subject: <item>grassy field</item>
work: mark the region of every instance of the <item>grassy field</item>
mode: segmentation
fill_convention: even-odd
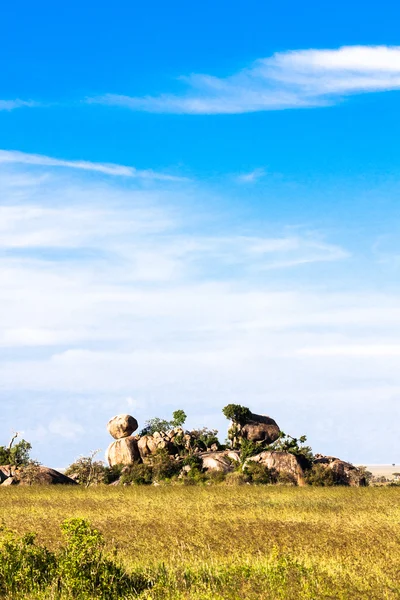
[[[141,593],[140,598],[153,599],[234,600],[245,599],[369,599],[400,598],[400,488],[300,488],[264,486],[244,486],[232,487],[215,485],[208,487],[133,487],[118,488],[102,487],[88,489],[55,487],[7,488],[0,492],[0,515],[5,525],[21,532],[38,531],[38,539],[54,550],[61,544],[60,522],[69,517],[84,517],[104,533],[110,550],[115,543],[127,570],[142,569],[154,585]]]

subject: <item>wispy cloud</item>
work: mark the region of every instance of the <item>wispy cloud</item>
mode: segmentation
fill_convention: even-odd
[[[165,94],[158,96],[130,97],[125,95],[108,94],[87,101],[127,107],[133,110],[166,113],[212,114],[228,114],[329,105],[336,102],[342,97],[351,94],[400,89],[400,47],[374,46],[345,46],[335,50],[323,49],[300,50],[277,53],[270,57],[259,59],[248,68],[226,77],[219,77],[203,74],[194,74],[180,79],[188,85],[188,90],[181,95]]]
[[[240,183],[254,183],[258,181],[264,177],[265,175],[265,169],[261,168],[257,168],[249,172],[240,174],[236,176],[236,181]]]
[[[3,110],[9,111],[13,110],[17,108],[26,107],[31,107],[38,106],[38,103],[33,101],[24,101],[19,99],[16,99],[12,100],[0,100],[0,111]]]
[[[107,175],[156,180],[167,181],[182,181],[187,178],[157,172],[150,170],[139,170],[133,167],[107,163],[100,163],[85,161],[80,161],[64,160],[36,154],[31,154],[15,151],[0,150],[0,163],[33,165],[37,166],[60,167],[103,173]]]

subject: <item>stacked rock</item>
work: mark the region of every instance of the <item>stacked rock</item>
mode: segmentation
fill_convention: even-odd
[[[181,443],[186,441],[185,431],[181,428],[176,428],[168,432],[156,432],[152,435],[146,435],[139,438],[138,442],[138,446],[141,457],[144,460],[157,452],[157,450],[164,449],[168,452],[169,455],[175,455],[179,452],[174,442],[176,442],[179,437]]]
[[[108,432],[111,434],[115,441],[110,444],[106,451],[106,460],[110,466],[121,465],[130,465],[141,460],[138,447],[137,439],[131,435],[139,427],[136,419],[130,415],[125,414],[121,414],[111,418],[107,425]]]

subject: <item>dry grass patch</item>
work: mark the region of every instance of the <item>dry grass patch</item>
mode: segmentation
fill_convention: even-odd
[[[6,488],[0,493],[0,513],[5,525],[21,533],[37,531],[38,541],[54,551],[61,545],[60,523],[67,518],[79,517],[87,519],[104,534],[109,551],[115,544],[127,570],[143,570],[154,583],[151,589],[141,592],[141,597],[149,599],[235,600],[268,598],[307,599],[318,598],[369,599],[400,598],[400,488],[301,488],[262,486],[246,486],[230,487],[221,485],[202,487],[131,487],[121,488],[99,487],[87,489],[57,487]]]

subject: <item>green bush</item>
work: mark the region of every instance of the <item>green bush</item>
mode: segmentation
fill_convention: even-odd
[[[249,408],[240,405],[234,404],[229,404],[224,407],[222,411],[225,417],[230,420],[239,424],[244,425],[248,422],[251,417],[251,412]]]
[[[246,463],[247,458],[251,457],[263,451],[263,446],[258,443],[242,438],[240,440],[240,459],[242,464]]]
[[[10,530],[2,530],[0,540],[0,592],[2,597],[24,598],[29,594],[40,594],[40,597],[75,598],[83,600],[100,599],[109,600],[131,597],[150,587],[150,583],[142,573],[127,573],[116,557],[116,552],[111,556],[105,553],[105,544],[102,534],[83,519],[66,520],[62,525],[65,544],[58,553],[50,552],[46,547],[36,544],[34,532],[19,536]]]
[[[37,591],[48,584],[53,579],[56,568],[56,559],[55,555],[43,547],[36,544],[35,539],[35,534],[30,533],[20,536],[13,532],[4,528],[1,530],[0,547],[0,587],[1,597],[9,595],[28,593]]]
[[[65,475],[74,478],[78,483],[87,487],[94,484],[104,483],[108,483],[112,481],[113,474],[109,472],[110,470],[106,467],[102,461],[95,461],[94,458],[98,451],[94,451],[88,456],[81,456],[65,470]]]
[[[191,451],[196,450],[205,451],[215,444],[220,448],[221,447],[217,435],[219,430],[211,429],[206,428],[208,427],[204,427],[200,429],[193,429],[190,433],[194,441],[192,442]]]
[[[181,469],[181,464],[168,454],[165,449],[159,449],[153,456],[151,460],[152,477],[154,481],[160,481],[170,479],[179,473]]]
[[[125,468],[120,480],[121,484],[147,485],[152,483],[153,477],[152,468],[149,464],[141,463],[136,463],[131,466]]]
[[[280,471],[280,472],[276,474],[276,483],[283,485],[292,485],[297,486],[298,484],[296,477],[291,473],[287,471]]]
[[[305,474],[305,480],[307,484],[314,486],[318,486],[322,487],[333,486],[336,484],[336,480],[335,475],[331,469],[327,467],[322,464],[313,464],[311,468]]]
[[[248,478],[250,482],[257,484],[267,484],[276,483],[277,479],[277,476],[275,472],[264,465],[253,461],[249,461],[244,468],[243,471]]]
[[[104,552],[105,543],[102,534],[83,519],[71,519],[63,523],[62,530],[67,543],[58,557],[58,573],[59,587],[68,591],[71,597],[80,598],[100,598],[109,599],[120,598],[132,592],[138,593],[146,587],[146,580],[140,576],[133,577],[128,574],[119,563],[115,556],[110,558]]]

